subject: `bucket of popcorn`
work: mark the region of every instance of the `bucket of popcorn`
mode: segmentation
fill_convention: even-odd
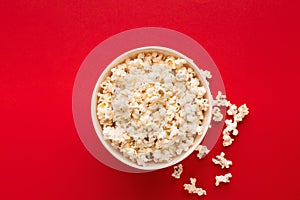
[[[98,138],[105,150],[122,165],[134,170],[145,171],[152,171],[168,167],[179,163],[191,154],[203,140],[209,128],[212,116],[212,96],[205,73],[189,58],[180,52],[161,46],[145,46],[127,51],[112,61],[101,74],[93,90],[91,101],[91,115],[93,126]]]

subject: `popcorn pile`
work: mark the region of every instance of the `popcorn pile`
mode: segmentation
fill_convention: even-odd
[[[98,93],[97,110],[97,117],[103,130],[104,139],[108,140],[114,148],[118,149],[123,155],[139,165],[144,166],[149,162],[154,161],[155,163],[164,162],[168,162],[173,158],[187,151],[194,142],[196,136],[202,134],[203,123],[205,114],[208,110],[210,105],[206,96],[207,92],[205,88],[201,83],[193,69],[189,67],[186,60],[169,56],[154,52],[148,53],[140,53],[135,57],[127,60],[123,63],[119,64],[111,69],[111,75],[106,78],[100,85]],[[204,72],[209,79],[210,72]]]

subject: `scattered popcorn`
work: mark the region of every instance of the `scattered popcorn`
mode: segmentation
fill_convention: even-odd
[[[186,152],[192,145],[196,136],[202,134],[202,128],[205,114],[210,106],[207,96],[207,91],[200,81],[193,69],[187,65],[187,61],[183,59],[154,52],[148,53],[141,53],[112,68],[111,73],[100,85],[97,96],[97,116],[103,131],[104,139],[108,140],[114,148],[118,149],[123,155],[139,165],[144,166],[149,162],[169,162],[176,156]],[[206,78],[211,77],[209,71],[204,72]]]
[[[233,139],[228,135],[223,135],[223,146],[225,147],[229,146],[233,143],[234,139]]]
[[[234,115],[238,114],[237,113],[237,106],[235,104],[231,104],[230,106],[229,104],[229,109],[227,110],[227,114],[231,116]]]
[[[215,164],[217,164],[221,165],[222,170],[224,168],[229,168],[230,166],[231,164],[232,166],[232,161],[228,160],[224,157],[225,155],[224,151],[223,153],[222,151],[221,154],[215,157],[218,159],[212,158],[212,162]]]
[[[236,136],[238,135],[237,124],[238,123],[242,121],[245,116],[249,114],[249,110],[245,103],[238,108],[235,104],[231,104],[228,100],[229,104],[229,109],[227,110],[227,114],[231,116],[233,116],[233,121],[231,120],[225,120],[226,127],[225,128],[223,131],[223,146],[228,146],[232,144],[233,140],[230,136],[230,134]]]
[[[184,184],[184,190],[187,190],[189,194],[190,193],[194,193],[200,195],[198,196],[206,195],[206,191],[201,188],[197,188],[195,185],[196,181],[196,178],[190,178],[190,180],[191,184]]]
[[[226,127],[224,128],[223,133],[223,145],[224,147],[229,146],[231,145],[234,140],[235,139],[232,139],[230,135],[232,134],[232,135],[236,136],[238,134],[238,130],[236,129],[237,127],[237,123],[235,122],[231,122],[233,121],[228,119],[226,120],[225,121]]]
[[[226,95],[223,95],[221,91],[218,91],[218,93],[215,100],[213,101],[213,105],[216,106],[225,106],[225,108],[228,104],[228,103],[226,99]]]
[[[237,106],[235,104],[231,104],[229,100],[228,103],[229,101],[228,106],[229,107],[227,111],[227,114],[234,117],[234,121],[237,122],[241,122],[245,116],[249,114],[249,110],[246,104],[241,105],[238,109]]]
[[[214,106],[212,112],[213,118],[213,120],[217,122],[218,122],[222,121],[223,117],[223,113],[222,115],[220,108],[215,106],[215,108]]]
[[[180,165],[174,166],[174,171],[172,175],[174,177],[177,179],[179,179],[181,174],[182,174],[183,170],[183,168],[182,164],[178,164]]]
[[[226,127],[224,128],[223,133],[223,146],[225,147],[229,146],[233,143],[234,139],[230,135],[236,136],[238,135],[237,124],[238,123],[242,121],[245,116],[249,114],[249,110],[245,103],[239,107],[227,100],[226,99],[226,95],[223,95],[221,91],[218,91],[216,98],[217,99],[213,101],[213,105],[214,105],[212,113],[213,113],[213,120],[216,121],[221,121],[223,117],[222,113],[220,112],[220,108],[216,106],[224,106],[228,108],[227,113],[228,115],[233,117],[233,121],[228,119],[229,120],[225,120]]]
[[[245,105],[247,104],[245,104],[241,105],[238,109],[238,113],[235,115],[234,116],[234,121],[239,122],[241,122],[245,116],[249,114],[249,110],[247,106]]]
[[[249,114],[249,110],[246,104],[241,105],[238,109],[239,113],[241,113],[243,118],[247,115]]]
[[[215,178],[216,180],[215,185],[218,186],[220,186],[218,185],[222,182],[225,183],[229,183],[230,182],[229,178],[232,178],[232,174],[230,173],[226,173],[228,174],[217,176]]]
[[[223,135],[228,135],[233,134],[231,135],[237,136],[238,134],[237,126],[237,122],[234,121],[233,123],[232,120],[226,119],[228,120],[225,120],[226,127],[225,128],[223,131]]]
[[[198,151],[197,157],[200,159],[201,159],[206,156],[209,152],[208,148],[206,147],[208,146],[200,145],[194,150]]]

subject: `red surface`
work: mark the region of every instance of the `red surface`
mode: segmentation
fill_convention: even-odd
[[[191,177],[198,178],[197,185],[207,189],[207,196],[202,199],[215,199],[219,198],[232,199],[299,199],[299,194],[298,147],[299,134],[297,130],[299,97],[297,86],[299,59],[299,4],[281,1],[200,1],[163,1],[157,2],[145,0],[138,3],[134,1],[115,2],[105,1],[48,1],[24,1],[20,2],[0,1],[0,45],[0,111],[1,134],[0,147],[0,199],[167,199],[198,199],[197,195],[188,195],[182,186]],[[74,127],[71,104],[73,83],[80,65],[90,50],[103,40],[122,31],[143,26],[156,26],[174,29],[190,36],[203,45],[215,61],[224,79],[228,98],[238,104],[246,102],[250,106],[251,113],[239,127],[240,134],[232,146],[224,150],[228,158],[232,158],[234,165],[228,170],[222,170],[211,163],[211,157],[222,151],[221,140],[208,157],[201,161],[192,156],[183,162],[184,173],[179,181],[171,177],[172,169],[170,168],[146,174],[128,174],[113,170],[101,164],[89,154],[82,144]],[[230,184],[214,187],[214,176],[228,172],[234,174]]]

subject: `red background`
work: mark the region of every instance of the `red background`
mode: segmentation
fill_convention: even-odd
[[[298,199],[300,174],[298,170],[299,158],[298,142],[299,136],[297,128],[299,110],[298,106],[299,98],[297,85],[299,61],[299,5],[290,1],[286,4],[283,0],[273,1],[218,1],[214,0],[140,1],[38,1],[0,1],[0,61],[0,128],[0,199],[168,199],[198,199],[198,195],[188,195],[182,185],[192,177],[197,177],[197,184],[207,190],[207,196],[202,199],[215,199],[219,198],[232,199]],[[87,54],[98,44],[107,38],[122,31],[143,26],[154,26],[174,29],[190,36],[200,43],[210,54],[219,68],[225,83],[228,99],[237,104],[248,103],[251,113],[239,126],[240,133],[233,145],[224,150],[228,158],[232,159],[234,164],[229,170],[222,170],[211,162],[211,158],[222,151],[221,140],[209,155],[203,160],[198,160],[195,154],[184,161],[184,173],[179,181],[170,176],[173,170],[169,168],[146,174],[128,174],[108,168],[92,157],[81,143],[75,128],[72,115],[72,89],[76,73]],[[233,176],[230,184],[214,187],[214,176],[231,172]]]

